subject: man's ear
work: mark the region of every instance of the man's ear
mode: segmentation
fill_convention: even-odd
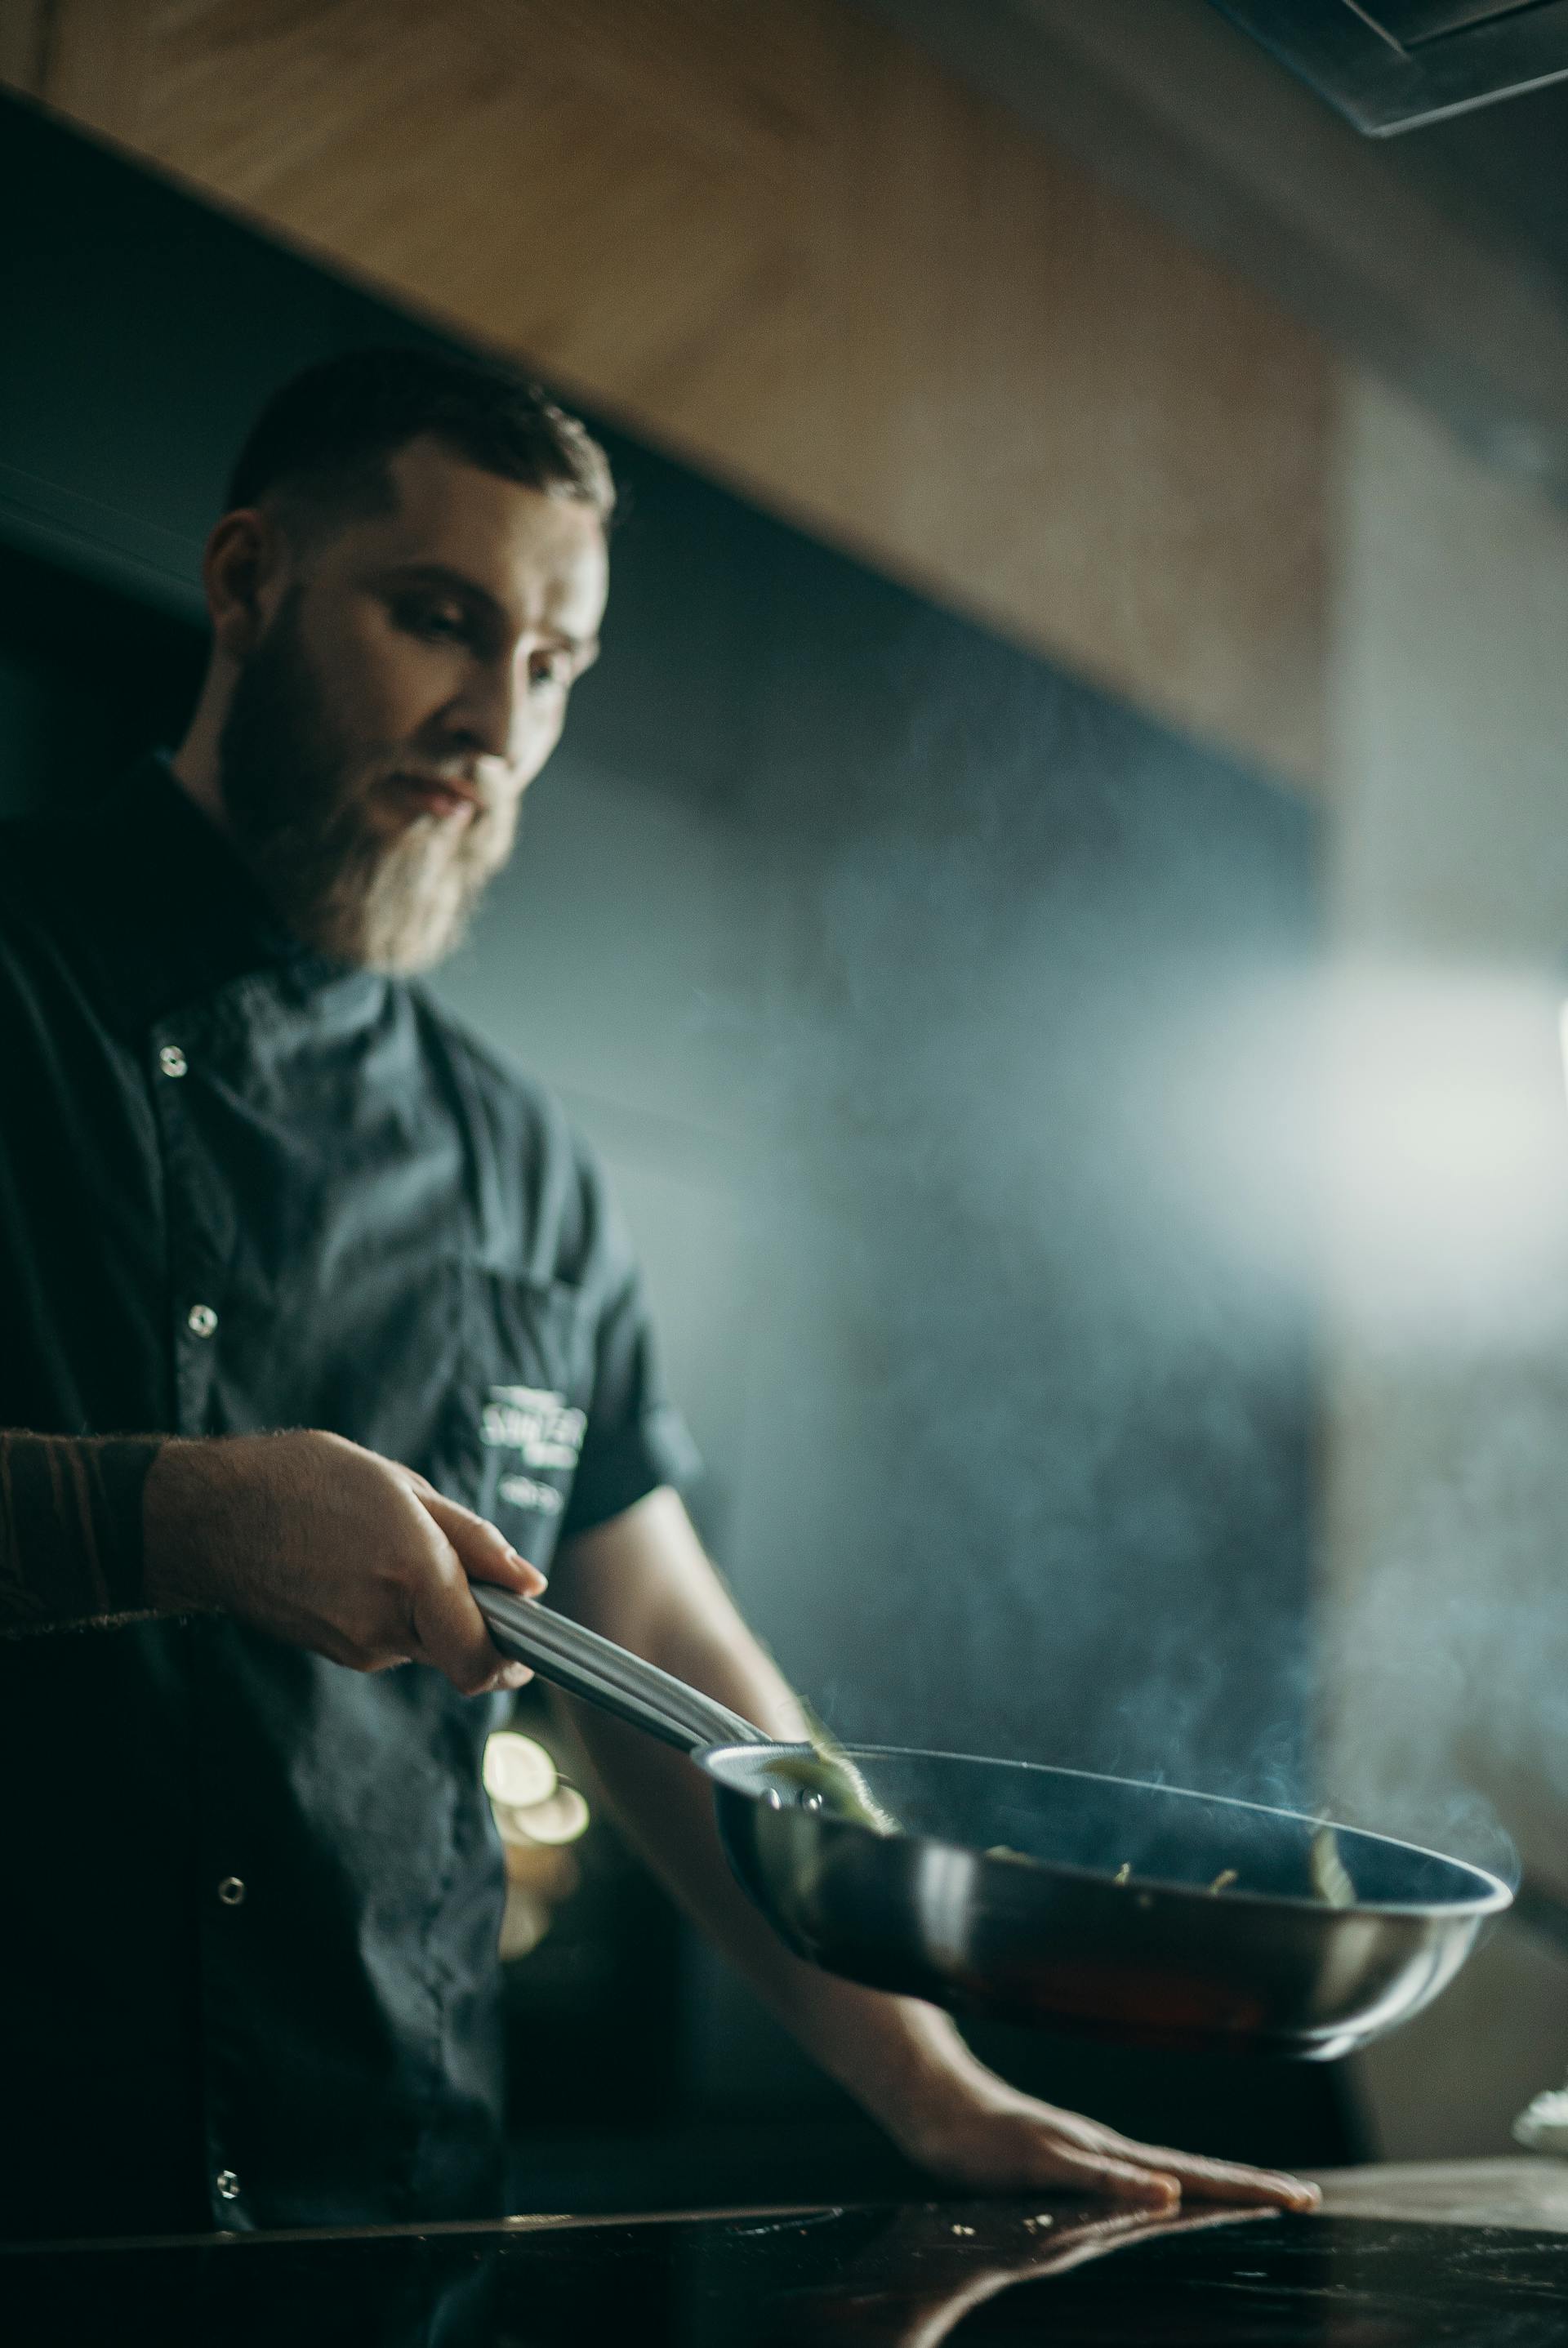
[[[245,508],[225,514],[212,530],[203,555],[203,582],[215,646],[241,662],[251,654],[263,633],[272,604],[276,601],[286,563],[286,551],[278,523],[258,508]]]

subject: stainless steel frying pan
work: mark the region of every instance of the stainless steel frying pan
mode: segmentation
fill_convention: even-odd
[[[778,1744],[723,1705],[538,1602],[479,1585],[473,1591],[498,1647],[563,1689],[677,1747],[712,1781],[719,1837],[738,1881],[791,1950],[831,1972],[961,2011],[1147,2044],[1236,2047],[1322,2061],[1346,2054],[1408,2019],[1439,1993],[1466,1958],[1483,1921],[1509,1906],[1509,1890],[1481,1869],[1379,1835],[1334,1828],[1328,1888],[1346,1905],[1326,1900],[1322,1821],[1252,1804],[1063,1769],[934,1753],[855,1746],[825,1761],[809,1746]]]

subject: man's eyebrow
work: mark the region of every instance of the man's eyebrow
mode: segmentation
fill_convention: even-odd
[[[440,590],[478,607],[491,624],[502,628],[511,624],[511,615],[500,602],[485,586],[449,565],[428,562],[416,562],[395,567],[386,574],[387,580],[405,586],[422,585]],[[598,656],[600,644],[597,636],[584,638],[555,626],[546,632],[571,650],[585,667]]]
[[[448,565],[430,562],[413,562],[392,567],[385,575],[388,581],[404,585],[424,585],[448,592],[462,600],[479,604],[490,614],[503,620],[507,617],[504,608],[490,592],[475,580]]]

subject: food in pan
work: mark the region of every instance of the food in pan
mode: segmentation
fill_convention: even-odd
[[[1350,1907],[1356,1905],[1357,1894],[1353,1881],[1340,1854],[1337,1837],[1333,1827],[1326,1821],[1318,1826],[1312,1838],[1308,1857],[1308,1869],[1314,1890],[1326,1904],[1336,1907]]]
[[[860,1770],[851,1762],[821,1723],[809,1715],[810,1746],[809,1752],[778,1754],[770,1765],[770,1774],[797,1787],[801,1805],[867,1827],[882,1836],[901,1832],[897,1820],[879,1805]]]
[[[859,1768],[845,1756],[823,1724],[810,1717],[810,1750],[777,1756],[771,1766],[772,1774],[796,1786],[801,1805],[868,1828],[882,1836],[903,1832],[899,1821],[881,1806]],[[1340,1909],[1357,1904],[1356,1888],[1342,1859],[1335,1829],[1326,1820],[1318,1822],[1308,1847],[1308,1873],[1312,1892],[1325,1904]],[[1003,1842],[985,1847],[984,1856],[1026,1868],[1042,1864],[1028,1854]],[[1241,1870],[1233,1865],[1222,1869],[1202,1888],[1211,1896],[1221,1896],[1241,1883]],[[1133,1885],[1133,1862],[1123,1860],[1110,1878],[1119,1889]]]

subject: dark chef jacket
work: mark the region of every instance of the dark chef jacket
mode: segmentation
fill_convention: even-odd
[[[687,1471],[690,1447],[655,1386],[638,1277],[595,1170],[555,1107],[407,985],[322,962],[277,932],[237,860],[155,757],[74,825],[0,826],[0,1426],[69,1435],[151,1431],[208,1437],[296,1426],[335,1430],[412,1468],[490,1516],[532,1560]],[[108,2232],[456,2218],[499,2206],[501,2070],[497,1945],[504,1879],[480,1776],[481,1746],[505,1700],[461,1698],[428,1666],[363,1676],[217,1616],[0,1639],[0,2232]]]

